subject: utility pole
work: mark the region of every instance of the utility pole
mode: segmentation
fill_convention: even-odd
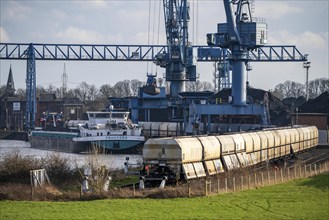
[[[309,69],[311,66],[310,64],[312,63],[308,61],[303,63],[303,67],[306,68],[306,101],[308,101],[309,97],[309,85],[308,81]]]

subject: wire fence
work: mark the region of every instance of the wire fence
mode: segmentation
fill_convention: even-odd
[[[188,197],[200,195],[200,187],[203,191],[201,194],[206,196],[210,195],[253,189],[261,187],[283,183],[296,179],[305,178],[323,173],[329,172],[329,161],[325,162],[308,164],[309,165],[295,165],[290,167],[279,169],[280,168],[263,171],[255,172],[251,174],[238,174],[227,176],[227,177],[201,181],[199,184],[188,184]]]

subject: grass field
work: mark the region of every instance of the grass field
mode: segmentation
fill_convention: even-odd
[[[119,199],[77,202],[42,202],[20,201],[0,201],[0,207],[1,213],[0,220],[11,219],[120,219],[313,219],[329,219],[329,174],[309,178],[292,181],[288,183],[279,185],[266,187],[255,190],[251,190],[208,197],[167,199]]]

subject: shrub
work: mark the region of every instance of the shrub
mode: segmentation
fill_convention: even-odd
[[[3,155],[3,159],[0,163],[0,182],[4,182],[25,183],[29,183],[30,181],[30,172],[28,171],[35,169],[40,169],[41,165],[41,161],[37,159],[32,157],[20,155],[19,151],[13,151],[11,152]]]
[[[58,153],[55,152],[42,159],[42,167],[46,170],[51,182],[60,183],[62,183],[71,180],[74,176],[76,172],[76,171],[71,168],[69,159],[65,157],[60,156]]]

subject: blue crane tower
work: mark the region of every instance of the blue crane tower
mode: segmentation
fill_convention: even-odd
[[[193,55],[193,49],[190,45],[188,38],[188,23],[190,19],[189,12],[189,3],[185,0],[163,0],[166,33],[167,45],[167,51],[164,51],[156,56],[156,64],[166,69],[165,75],[166,81],[170,82],[170,91],[171,97],[175,98],[178,97],[178,93],[185,91],[185,81],[196,81],[196,70],[195,59]]]
[[[249,0],[223,0],[224,4],[227,21],[226,23],[219,23],[217,29],[217,33],[213,34],[208,34],[207,37],[208,45],[217,46],[223,48],[227,48],[232,52],[228,59],[232,68],[232,92],[233,106],[246,106],[246,96],[247,86],[246,81],[246,65],[249,61],[248,52],[254,50],[267,44],[267,25],[264,19],[252,18],[251,13],[251,9]],[[233,11],[235,7],[236,11]]]

